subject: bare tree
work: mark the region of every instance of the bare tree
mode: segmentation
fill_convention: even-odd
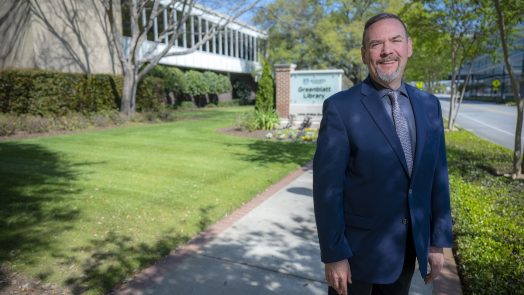
[[[122,65],[124,80],[120,111],[131,117],[135,110],[136,93],[138,84],[158,63],[163,57],[189,54],[195,51],[223,29],[227,24],[236,19],[255,6],[260,0],[249,1],[247,0],[239,1],[225,13],[220,15],[219,20],[211,24],[211,26],[199,40],[190,47],[179,50],[172,50],[175,42],[183,32],[183,26],[192,14],[197,0],[122,0],[122,7],[126,8],[129,19],[129,26],[130,38],[127,48],[123,47],[123,38],[119,23],[118,13],[121,9],[119,0],[100,0],[103,4],[110,21],[111,33],[114,40],[118,57]],[[156,18],[166,13],[170,14],[158,35],[169,41],[149,47],[144,46],[147,40],[147,35],[153,28]],[[143,16],[147,13],[146,21],[143,21]]]
[[[524,108],[524,102],[521,97],[520,92],[520,87],[519,82],[516,77],[509,59],[508,38],[508,24],[516,24],[515,19],[519,19],[518,12],[515,17],[514,10],[522,7],[523,1],[506,1],[502,4],[500,0],[494,0],[495,13],[501,41],[504,62],[510,78],[512,90],[515,100],[517,108],[517,119],[515,135],[515,142],[513,160],[513,178],[523,178],[522,170],[524,170],[523,151],[521,146]]]
[[[485,21],[479,11],[479,5],[473,1],[466,1],[449,0],[441,2],[438,1],[433,4],[432,8],[439,12],[440,20],[438,23],[449,33],[451,58],[451,87],[450,104],[447,130],[454,130],[455,121],[462,102],[465,89],[470,78],[461,79],[460,72],[464,65],[469,63],[471,68],[471,63],[474,57],[486,51],[485,42],[489,35],[489,29],[485,25]],[[460,91],[459,86],[462,82],[462,91]]]

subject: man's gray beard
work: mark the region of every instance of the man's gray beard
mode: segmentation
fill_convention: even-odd
[[[393,73],[389,74],[384,73],[379,70],[377,70],[377,74],[379,79],[383,82],[386,83],[390,83],[397,79],[399,77],[400,73],[400,67],[397,67],[397,68]]]

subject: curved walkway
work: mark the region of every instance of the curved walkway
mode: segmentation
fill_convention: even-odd
[[[323,277],[323,267],[321,263],[313,211],[312,192],[312,174],[311,167],[304,167],[289,175],[242,207],[220,221],[185,245],[172,252],[168,257],[138,274],[130,281],[121,286],[114,294],[175,294],[186,295],[209,294],[280,294],[293,295],[313,294],[326,295],[327,285]],[[425,285],[421,277],[415,272],[410,291],[410,295],[449,294],[462,294],[452,254],[450,250],[446,254],[447,265],[442,277],[433,285]]]

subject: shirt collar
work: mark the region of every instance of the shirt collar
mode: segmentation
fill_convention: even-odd
[[[381,98],[382,97],[388,95],[388,93],[393,89],[386,88],[381,85],[370,79],[371,83],[375,89],[379,92]],[[400,94],[406,97],[409,97],[406,89],[405,84],[402,80],[400,87],[396,90],[400,92]]]

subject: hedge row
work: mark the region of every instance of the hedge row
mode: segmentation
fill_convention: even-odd
[[[465,131],[447,133],[447,145],[452,196],[452,209],[456,247],[455,252],[462,281],[464,294],[524,294],[524,199],[524,186],[522,181],[495,175],[501,172],[509,172],[511,167],[511,152],[504,148],[481,139]]]
[[[8,70],[0,71],[0,113],[27,114],[41,116],[62,116],[72,112],[87,114],[115,110],[119,109],[123,80],[121,76],[102,74],[83,74],[65,73],[34,69],[36,70]],[[170,92],[179,95],[200,96],[225,93],[232,90],[231,84],[227,76],[209,72],[189,71],[185,73],[175,67],[157,66],[139,85],[137,90],[136,107],[137,111],[153,111],[161,109],[166,99],[166,94]]]
[[[124,80],[121,76],[102,74],[80,74],[31,69],[32,70],[6,70],[0,71],[0,113],[25,114],[40,116],[63,116],[72,112],[86,114],[118,110],[120,106],[120,98]],[[157,110],[165,98],[164,83],[161,79],[154,77],[148,77],[139,84],[137,92],[137,111]]]
[[[152,70],[151,75],[157,77],[164,79],[166,92],[171,92],[177,95],[185,94],[191,96],[212,95],[216,95],[228,92],[232,90],[231,82],[227,76],[208,71],[202,73],[197,71],[192,70],[184,72],[177,68],[159,65]]]

